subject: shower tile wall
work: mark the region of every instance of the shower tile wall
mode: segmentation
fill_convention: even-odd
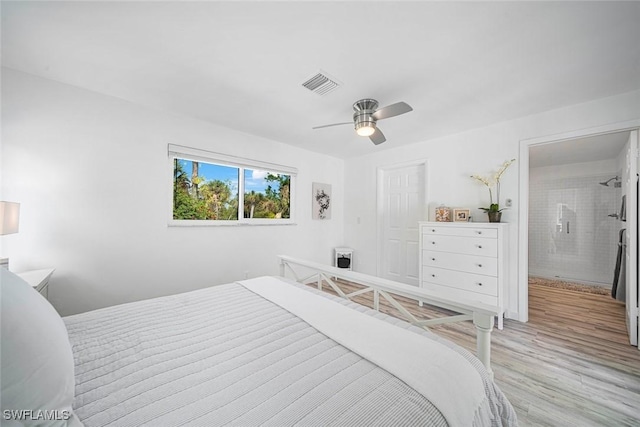
[[[621,201],[621,188],[615,188],[612,181],[609,188],[598,184],[616,175],[615,173],[604,175],[553,179],[553,173],[550,180],[543,177],[532,178],[530,182],[529,225],[529,275],[559,279],[611,287],[613,278],[617,251],[618,230],[622,227],[619,220],[607,215],[619,212]]]

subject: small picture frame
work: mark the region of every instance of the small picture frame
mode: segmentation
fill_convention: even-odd
[[[435,220],[438,222],[448,222],[452,221],[451,216],[451,209],[448,207],[442,206],[438,206],[435,210]]]
[[[468,209],[461,209],[457,208],[453,210],[453,221],[456,222],[468,222],[469,220],[470,214],[470,210]]]

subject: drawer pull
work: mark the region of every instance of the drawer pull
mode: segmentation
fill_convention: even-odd
[[[479,230],[475,232],[479,235],[483,234],[482,233],[482,231],[479,231]]]
[[[436,259],[435,258],[431,258],[432,261],[436,261]]]
[[[437,231],[434,229],[430,230],[435,233]]]
[[[434,241],[430,242],[434,245],[437,243]]]
[[[482,268],[482,264],[478,264],[476,265],[480,268]]]
[[[478,283],[477,282],[478,286],[482,286],[483,284],[479,282]]]
[[[431,276],[435,278],[437,276],[435,274],[431,274]]]
[[[482,249],[482,245],[477,245],[477,248]]]

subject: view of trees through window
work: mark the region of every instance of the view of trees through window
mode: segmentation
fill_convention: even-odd
[[[238,220],[241,203],[243,219],[290,219],[290,193],[291,175],[245,168],[221,165],[176,158],[174,162],[173,219],[178,220]],[[239,191],[241,177],[244,190],[242,196]]]

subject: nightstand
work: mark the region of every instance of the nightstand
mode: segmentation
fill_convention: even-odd
[[[55,270],[54,268],[50,268],[46,269],[43,269],[28,271],[21,273],[16,274],[31,285],[35,290],[43,295],[48,300],[48,286],[49,280],[51,276]]]

